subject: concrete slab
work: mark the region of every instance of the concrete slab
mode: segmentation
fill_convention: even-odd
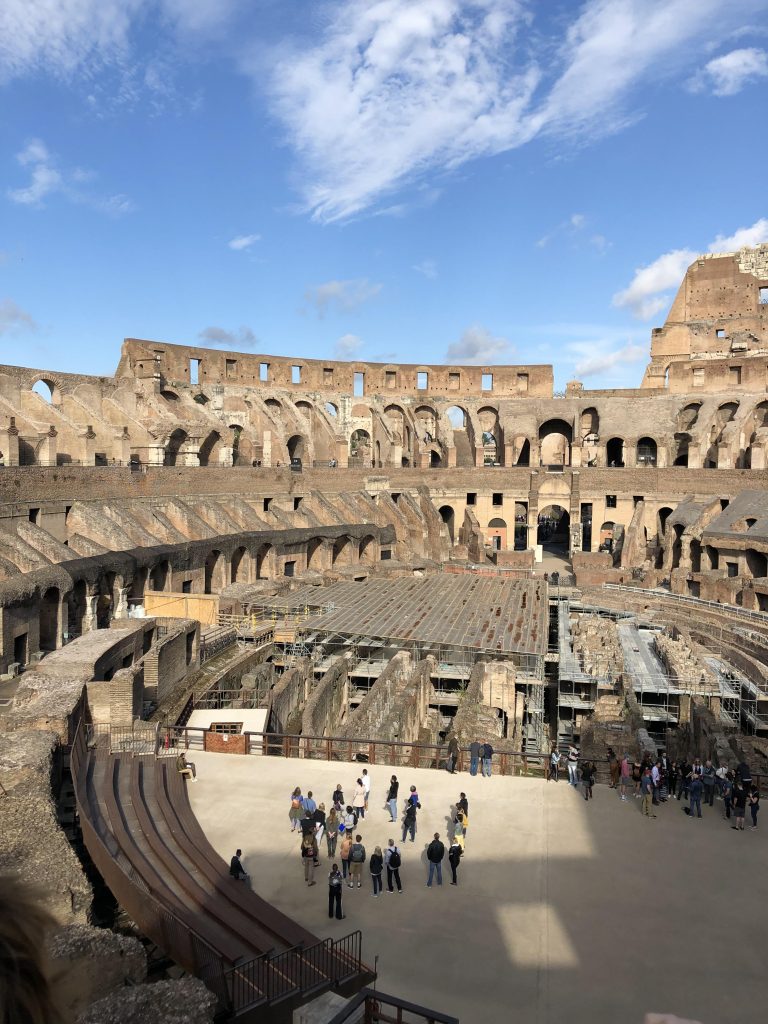
[[[415,783],[423,805],[415,844],[403,844],[403,893],[372,898],[368,873],[362,890],[344,888],[344,922],[327,918],[327,857],[324,849],[316,887],[305,886],[297,836],[289,831],[289,795],[296,784],[330,806],[330,794],[338,781],[349,797],[362,766],[347,763],[195,753],[199,782],[189,788],[193,808],[213,845],[227,860],[239,845],[258,892],[319,935],[338,935],[361,927],[366,960],[377,963],[381,989],[459,1017],[463,1024],[497,1021],[640,1024],[646,1012],[670,1012],[708,1024],[750,1024],[765,1020],[764,907],[768,898],[764,832],[733,832],[722,818],[722,803],[691,821],[677,802],[659,807],[657,820],[642,818],[638,801],[620,802],[614,792],[599,785],[590,804],[564,782],[555,785],[527,778],[474,778],[431,770],[397,769],[402,795]],[[436,830],[445,838],[451,806],[462,789],[471,801],[466,853],[456,889],[446,884],[426,890],[425,847]],[[368,853],[397,835],[382,804],[392,768],[374,765],[369,816],[359,825]]]

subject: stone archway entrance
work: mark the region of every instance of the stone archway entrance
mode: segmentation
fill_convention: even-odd
[[[537,528],[537,543],[541,544],[548,550],[563,553],[568,553],[570,546],[570,515],[562,506],[554,504],[545,507],[538,513]]]

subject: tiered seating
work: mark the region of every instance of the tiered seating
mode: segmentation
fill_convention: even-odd
[[[360,960],[361,936],[358,932],[337,941],[321,940],[228,874],[228,866],[207,840],[190,807],[184,782],[171,758],[109,752],[109,736],[89,747],[80,729],[72,753],[72,765],[82,830],[88,850],[112,891],[143,932],[184,968],[200,976],[218,996],[222,1007],[246,1021],[249,1012],[274,1004],[296,1005],[333,986],[353,993],[375,976]]]

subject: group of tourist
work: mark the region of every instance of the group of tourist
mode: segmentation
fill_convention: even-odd
[[[649,753],[633,761],[626,753],[620,758],[610,746],[608,752],[609,788],[617,790],[622,801],[627,801],[631,792],[641,803],[641,810],[644,816],[656,818],[655,808],[670,800],[689,803],[685,810],[690,817],[702,818],[702,805],[713,807],[717,798],[723,801],[723,818],[734,823],[730,826],[735,830],[745,830],[746,809],[750,812],[751,830],[756,830],[760,801],[760,790],[753,782],[751,770],[746,763],[740,763],[733,771],[724,766],[716,768],[711,759],[671,760],[663,750],[655,760]],[[570,784],[577,789],[581,781],[585,800],[591,798],[596,770],[595,762],[581,758],[578,748],[572,744],[564,755],[553,745],[548,762],[547,781],[558,781],[560,766],[565,760]]]
[[[311,790],[304,794],[299,786],[290,795],[289,820],[291,832],[301,831],[300,853],[306,885],[316,885],[315,871],[319,866],[320,849],[324,838],[328,857],[333,863],[328,877],[329,893],[329,917],[343,918],[342,897],[344,885],[353,890],[363,888],[364,865],[368,866],[373,897],[378,898],[384,890],[383,877],[386,871],[387,893],[403,892],[401,876],[402,854],[394,839],[388,839],[386,847],[375,846],[370,857],[357,826],[369,812],[371,779],[367,769],[363,769],[354,786],[351,801],[347,802],[341,783],[337,784],[329,799],[330,810],[326,810],[326,802],[317,802]],[[451,871],[451,885],[458,885],[458,868],[465,849],[469,807],[466,795],[463,791],[452,810],[448,850],[437,832],[425,850],[429,868],[426,886],[431,888],[435,877],[438,885],[442,885],[442,865],[446,857]],[[415,842],[418,813],[422,807],[416,785],[411,785],[401,808],[402,843]],[[392,774],[386,793],[385,808],[389,813],[390,825],[398,821],[399,779]],[[232,860],[230,872],[233,876],[247,880],[238,852]]]

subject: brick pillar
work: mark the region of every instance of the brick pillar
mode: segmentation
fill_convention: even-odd
[[[8,428],[0,429],[0,451],[3,457],[3,465],[8,466],[19,466],[19,442],[18,438],[19,434],[15,424],[15,417],[11,417]]]
[[[79,436],[79,460],[83,465],[94,466],[95,462],[96,435],[91,426],[89,423],[84,433]]]
[[[42,466],[55,466],[57,459],[57,432],[52,425],[48,432],[44,437],[38,451],[38,464]]]

